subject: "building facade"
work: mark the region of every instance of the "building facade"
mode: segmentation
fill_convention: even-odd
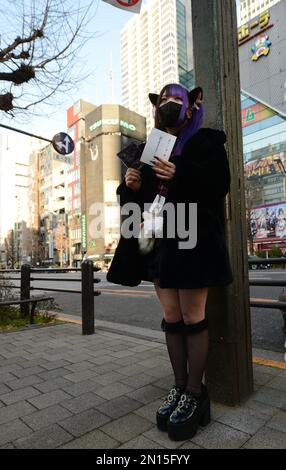
[[[38,228],[38,251],[37,256],[41,265],[48,266],[54,265],[63,266],[69,265],[69,237],[68,214],[68,200],[67,196],[68,192],[68,173],[72,165],[72,159],[68,156],[64,156],[57,153],[50,144],[38,151],[38,158],[34,160],[35,165],[34,170],[38,175],[38,183],[34,183],[36,192],[38,187],[38,201],[36,193],[31,201],[31,214],[35,213],[37,204],[39,217]],[[36,231],[36,219],[33,227]],[[33,204],[36,207],[32,208]]]
[[[286,22],[286,0],[281,0],[278,4],[271,8],[266,10],[251,21],[240,27],[238,31],[239,41],[240,77],[242,91],[249,93],[261,102],[286,115],[286,30],[285,26]]]
[[[239,54],[240,58],[241,96],[244,159],[245,165],[246,196],[247,214],[249,226],[249,241],[254,251],[262,250],[268,253],[273,247],[278,247],[284,252],[286,248],[286,201],[286,187],[285,183],[286,167],[286,19],[286,1],[282,0],[270,9],[264,11],[243,26],[239,28]]]
[[[142,6],[140,15],[135,15],[127,22],[120,35],[121,51],[121,73],[122,105],[146,117],[147,136],[154,125],[151,106],[148,97],[149,92],[158,93],[165,84],[173,82],[179,82],[191,89],[194,83],[193,71],[191,1],[186,0],[150,0],[147,4]]]
[[[82,212],[81,203],[81,173],[80,169],[81,165],[81,142],[85,135],[85,116],[97,106],[83,100],[79,100],[67,110],[67,120],[68,134],[74,139],[74,152],[69,156],[71,159],[71,166],[68,172],[67,185],[68,183],[67,206],[69,233],[69,252],[70,266],[80,266],[83,257],[82,242],[82,223],[81,216]]]
[[[240,0],[240,23],[243,24],[250,20],[265,10],[273,6],[282,0]]]
[[[23,264],[31,261],[30,253],[31,249],[31,239],[29,227],[29,163],[27,159],[27,163],[19,162],[15,162],[15,212],[14,235],[15,258],[15,262],[14,266],[19,267]]]
[[[120,105],[105,104],[99,106],[86,116],[85,140],[82,144],[81,159],[81,196],[82,218],[82,249],[86,257],[95,261],[108,263],[112,257],[120,236],[120,210],[117,200],[116,189],[123,178],[126,170],[116,154],[131,142],[140,143],[146,139],[146,121],[144,117]]]

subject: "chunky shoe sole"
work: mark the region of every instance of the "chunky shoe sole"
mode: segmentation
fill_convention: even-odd
[[[164,416],[157,413],[156,416],[156,420],[158,429],[162,431],[166,431],[168,430],[167,425],[169,419],[169,415]]]
[[[201,406],[201,411],[199,411],[188,420],[182,423],[173,424],[168,420],[167,425],[168,434],[169,438],[175,441],[187,440],[195,436],[195,435],[200,424],[202,427],[207,426],[210,422],[211,419],[210,414],[210,404],[209,400],[205,402],[204,406]]]

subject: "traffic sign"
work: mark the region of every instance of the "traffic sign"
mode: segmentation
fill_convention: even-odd
[[[59,153],[63,155],[66,155],[72,153],[74,149],[74,142],[72,138],[67,134],[63,132],[60,132],[54,136],[52,140],[52,144],[55,150]]]

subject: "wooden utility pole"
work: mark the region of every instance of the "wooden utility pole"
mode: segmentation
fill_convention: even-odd
[[[210,326],[210,351],[206,379],[212,399],[231,405],[239,404],[253,392],[253,382],[251,336],[248,275],[245,203],[240,96],[240,89],[236,9],[235,0],[192,0],[194,63],[196,86],[202,86],[204,91],[205,119],[205,127],[223,129],[227,135],[227,148],[231,173],[231,191],[222,207],[225,217],[225,232],[235,281],[229,286],[210,289],[207,305],[207,314]]]

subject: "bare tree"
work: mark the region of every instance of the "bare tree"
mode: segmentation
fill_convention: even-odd
[[[63,267],[63,254],[67,251],[68,245],[68,238],[66,232],[66,228],[65,226],[61,221],[53,231],[55,248],[58,250],[59,254],[60,263],[60,267]]]
[[[98,1],[92,0],[36,0],[4,0],[0,6],[0,110],[12,116],[18,115],[24,111],[34,111],[35,105],[41,103],[50,104],[50,98],[57,94],[69,92],[78,83],[83,80],[83,73],[79,73],[79,61],[78,52],[92,36],[87,31],[87,25],[95,12],[92,7],[97,7]]]

